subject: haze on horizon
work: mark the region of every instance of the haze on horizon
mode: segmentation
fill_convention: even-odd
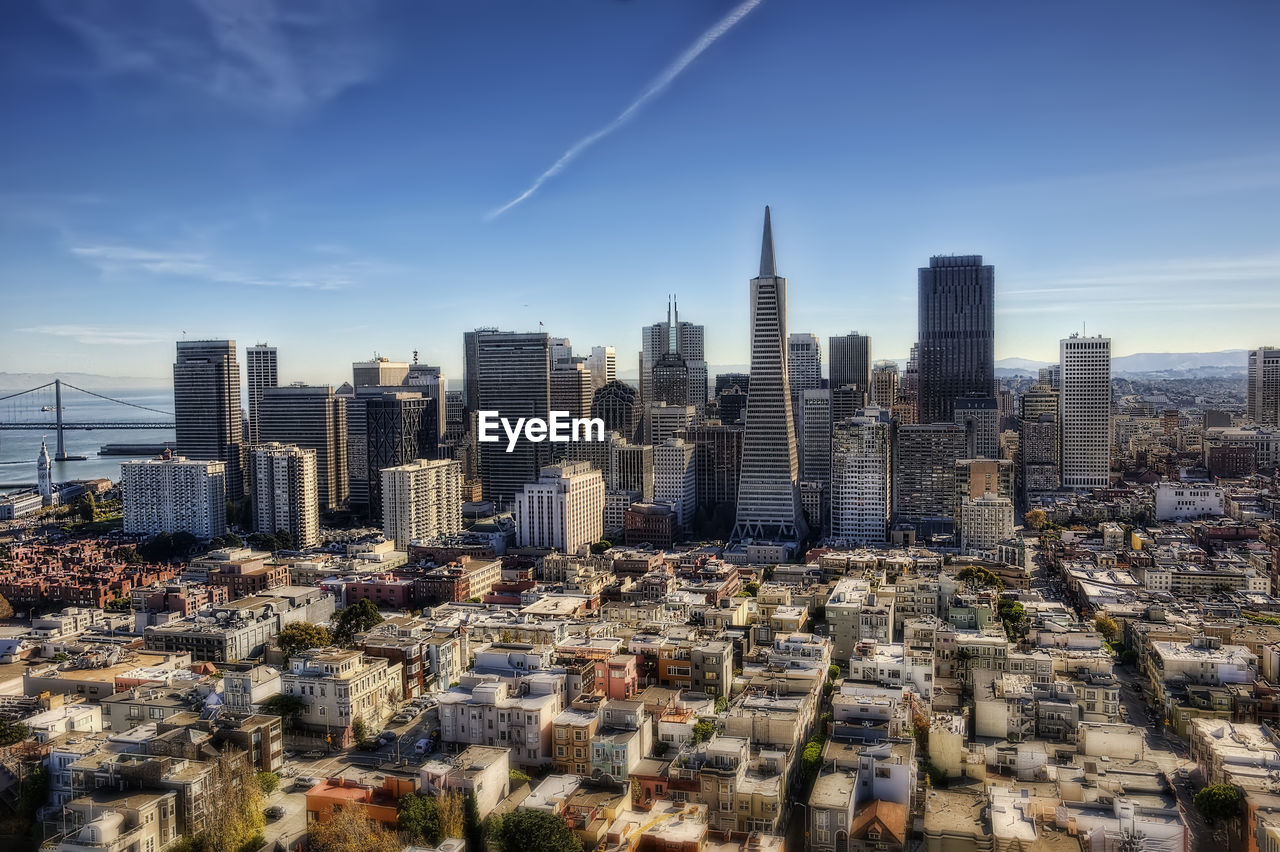
[[[578,350],[615,345],[623,372],[634,364],[640,326],[664,318],[667,293],[678,294],[682,318],[705,325],[710,364],[747,362],[748,280],[755,272],[762,206],[772,204],[779,271],[790,279],[789,330],[826,336],[855,329],[873,336],[873,356],[903,358],[915,336],[916,271],[932,254],[979,253],[996,267],[997,356],[1054,361],[1058,339],[1083,327],[1113,337],[1115,352],[1202,352],[1273,344],[1280,311],[1280,162],[1271,34],[1280,29],[1280,6],[1259,0],[1222,7],[1183,2],[874,6],[826,2],[501,3],[502,16],[467,5],[251,4],[233,15],[224,0],[131,3],[126,17],[113,5],[58,1],[14,6],[0,40],[0,103],[9,117],[0,160],[0,370],[166,377],[182,334],[276,344],[284,381],[339,382],[372,353],[436,364],[460,377],[463,330],[488,325],[568,336]],[[538,190],[496,217],[489,215],[536,184]],[[567,152],[579,151],[542,183]]]

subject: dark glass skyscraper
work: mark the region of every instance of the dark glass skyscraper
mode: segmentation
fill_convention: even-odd
[[[177,342],[177,355],[173,370],[174,379],[175,435],[177,454],[195,460],[220,460],[226,462],[226,493],[229,500],[238,501],[244,497],[243,463],[243,424],[241,410],[240,373],[234,340],[184,341]]]
[[[929,267],[918,269],[918,344],[919,350],[918,421],[923,424],[953,421],[955,399],[965,396],[994,397],[994,266],[984,264],[981,255],[931,256]]]

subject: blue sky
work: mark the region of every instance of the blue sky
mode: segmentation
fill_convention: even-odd
[[[483,324],[568,336],[578,349],[615,344],[623,368],[633,367],[641,325],[664,317],[666,293],[678,293],[683,317],[707,325],[708,360],[720,365],[747,361],[748,282],[757,265],[762,206],[772,204],[780,272],[790,278],[790,329],[826,335],[855,329],[872,335],[875,357],[903,357],[915,336],[915,270],[934,253],[981,253],[997,267],[997,357],[1056,358],[1056,340],[1081,326],[1112,336],[1116,353],[1209,350],[1275,344],[1280,313],[1280,74],[1274,52],[1280,5],[1272,2],[854,2],[663,0],[275,3],[260,0],[52,1],[11,5],[0,45],[0,371],[74,370],[123,375],[167,375],[180,335],[269,341],[281,348],[281,379],[338,382],[373,351],[461,369],[461,331]],[[585,137],[610,129],[520,203],[494,216]],[[610,124],[652,88],[625,122]]]

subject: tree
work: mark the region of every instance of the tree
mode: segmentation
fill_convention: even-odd
[[[1099,614],[1095,619],[1094,624],[1095,628],[1103,637],[1109,643],[1114,642],[1119,633],[1119,628],[1117,622],[1107,614]]]
[[[280,716],[282,720],[282,727],[286,730],[292,730],[301,716],[306,705],[299,697],[285,694],[275,694],[261,702],[260,708],[263,713]]]
[[[441,794],[437,799],[440,818],[441,833],[444,838],[453,838],[460,839],[464,837],[466,829],[466,810],[463,794],[455,791]]]
[[[833,664],[829,666],[828,673],[828,680],[833,682],[839,679],[841,675],[841,669],[839,665]]]
[[[529,784],[532,778],[526,773],[521,770],[513,768],[509,770],[509,780],[511,789],[515,789],[524,784]]]
[[[171,539],[173,552],[173,555],[180,557],[186,557],[193,549],[197,543],[196,537],[190,533],[185,531],[178,531],[173,534]]]
[[[431,846],[438,846],[443,838],[439,805],[436,799],[416,794],[408,794],[399,799],[397,811],[397,827],[412,841],[422,841]]]
[[[748,583],[743,587],[743,591],[751,597],[755,597],[759,591],[760,583],[753,581]]]
[[[265,795],[269,795],[279,788],[280,778],[276,773],[268,771],[261,771],[257,773],[256,778],[260,788]]]
[[[721,695],[716,698],[715,702],[714,709],[717,714],[724,713],[728,708],[728,700],[726,696]]]
[[[1041,530],[1045,525],[1048,519],[1047,514],[1043,509],[1035,508],[1028,511],[1024,518],[1025,525],[1033,530]]]
[[[1240,816],[1243,799],[1239,788],[1230,784],[1216,784],[1204,787],[1194,796],[1194,805],[1210,825],[1220,822],[1231,822]]]
[[[608,540],[603,539],[592,544],[590,549],[592,553],[597,555],[602,554],[609,550],[614,545]]]
[[[695,744],[710,740],[715,731],[714,723],[709,719],[700,719],[692,726],[692,742]]]
[[[132,546],[125,546],[117,549],[114,554],[114,558],[127,565],[142,564],[143,560],[136,547]]]
[[[292,550],[294,546],[294,542],[292,534],[288,531],[283,529],[278,529],[275,534],[275,538],[279,545],[279,549]]]
[[[811,740],[806,744],[801,756],[801,769],[807,785],[812,785],[821,767],[822,751],[822,743]]]
[[[971,585],[978,588],[994,588],[998,590],[1003,589],[1003,581],[987,569],[976,566],[965,566],[956,575],[957,580]]]
[[[253,768],[242,752],[225,752],[214,760],[213,782],[207,794],[218,805],[213,809],[209,825],[192,840],[191,848],[203,852],[238,852],[261,845],[265,820],[262,808],[263,793]]]
[[[254,549],[273,552],[277,550],[281,549],[280,544],[276,537],[265,533],[255,532],[248,537],[248,542]]]
[[[311,823],[307,847],[310,852],[399,852],[404,846],[398,834],[369,819],[360,807],[345,807],[333,811],[328,821]]]
[[[82,521],[89,522],[96,520],[97,513],[96,498],[92,492],[86,492],[78,502],[77,507],[77,511]]]
[[[560,816],[545,811],[518,809],[493,820],[490,834],[500,852],[582,852],[582,844]]]
[[[333,638],[329,630],[325,627],[307,622],[294,622],[282,628],[276,637],[278,645],[287,658],[309,649],[328,646],[333,644]]]
[[[353,739],[358,743],[362,743],[368,740],[369,736],[368,726],[362,718],[356,718],[351,726]]]
[[[8,599],[1,595],[0,596],[0,619],[5,619],[12,618],[15,614],[14,609]]]
[[[349,645],[357,634],[368,630],[384,620],[373,602],[367,599],[363,599],[355,604],[344,609],[336,616],[333,637],[337,644]]]

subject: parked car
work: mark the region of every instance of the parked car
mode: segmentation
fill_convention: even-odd
[[[268,819],[274,820],[282,818],[285,814],[285,810],[282,806],[274,805],[265,809],[264,814]]]
[[[319,783],[319,779],[311,776],[300,776],[294,780],[293,789],[295,791],[308,790]]]
[[[385,730],[378,735],[378,740],[383,743],[387,743],[394,742],[398,736],[394,731],[389,730]]]

